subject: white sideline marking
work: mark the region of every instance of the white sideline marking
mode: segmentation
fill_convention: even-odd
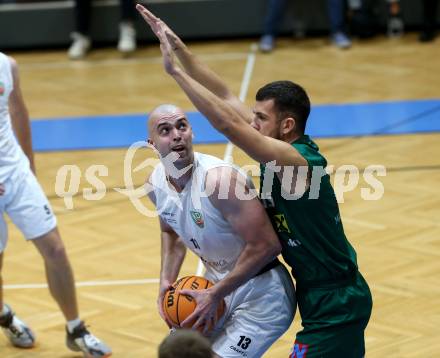
[[[74,69],[81,69],[108,66],[125,66],[128,64],[146,64],[150,63],[159,64],[163,63],[162,57],[147,57],[143,58],[119,58],[100,60],[96,60],[88,58],[87,60],[79,61],[72,61],[68,60],[64,61],[46,62],[20,63],[20,71],[43,69],[46,70],[53,70],[65,68]],[[246,53],[232,52],[231,53],[215,54],[208,54],[198,56],[205,61],[222,61],[220,60],[229,61],[238,60],[246,58]]]
[[[75,285],[77,287],[86,287],[109,286],[116,286],[133,285],[137,285],[154,284],[159,283],[158,277],[153,279],[149,279],[127,280],[119,280],[97,281],[90,281],[76,282]],[[6,289],[31,289],[48,288],[48,284],[11,284],[9,285],[4,285],[3,288]]]

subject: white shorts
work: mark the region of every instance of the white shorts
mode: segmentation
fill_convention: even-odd
[[[211,337],[213,351],[222,358],[242,357],[257,358],[262,356],[268,349],[290,326],[296,311],[296,300],[294,287],[289,274],[284,266],[280,265],[252,279],[225,298],[227,308],[224,316],[223,325],[213,331]]]
[[[0,252],[3,252],[6,247],[8,235],[4,214],[6,212],[12,221],[23,234],[28,241],[39,237],[47,233],[56,227],[56,219],[49,202],[33,173],[30,170],[25,176],[13,181],[9,179],[3,184],[5,191],[4,195],[0,197]]]

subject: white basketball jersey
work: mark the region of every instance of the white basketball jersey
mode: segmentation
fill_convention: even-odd
[[[156,199],[156,208],[162,220],[168,224],[180,237],[188,248],[200,257],[206,268],[206,277],[214,282],[221,280],[232,270],[245,245],[243,240],[235,233],[230,225],[224,218],[218,209],[213,206],[208,197],[200,194],[204,192],[206,174],[208,170],[216,167],[227,166],[232,167],[232,165],[212,156],[194,152],[194,166],[192,176],[181,193],[176,192],[167,181],[165,169],[162,163],[158,164],[151,176],[151,181]]]
[[[7,56],[0,52],[0,183],[4,183],[8,179],[20,174],[27,168],[29,168],[29,161],[23,152],[14,135],[11,122],[8,103],[10,95],[13,89],[13,81],[10,61]]]

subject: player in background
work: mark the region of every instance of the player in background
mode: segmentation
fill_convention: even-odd
[[[7,228],[4,216],[5,212],[22,233],[26,239],[33,243],[42,256],[44,261],[47,280],[50,292],[60,308],[66,320],[66,345],[70,350],[83,352],[86,357],[109,357],[112,349],[89,332],[79,317],[73,272],[64,246],[60,236],[52,209],[35,176],[35,168],[28,112],[20,89],[18,66],[12,58],[0,52],[0,271],[7,242]],[[35,336],[31,329],[25,324],[3,300],[2,280],[0,274],[0,326],[13,345],[22,348],[34,347]]]

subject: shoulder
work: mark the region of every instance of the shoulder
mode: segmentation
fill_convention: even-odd
[[[18,74],[18,65],[16,61],[13,57],[7,56],[6,56],[8,64],[9,64],[11,71],[14,77],[16,77]]]
[[[197,152],[194,152],[195,160],[196,160],[198,165],[203,168],[207,170],[214,167],[221,165],[230,165],[227,162],[217,157],[210,155]]]
[[[18,66],[14,58],[11,57],[4,54],[4,53],[0,52],[0,70],[2,75],[6,75],[8,77],[16,77],[18,72]]]
[[[229,197],[234,194],[237,187],[249,187],[248,180],[247,176],[231,165],[225,165],[212,168],[207,170],[205,178],[205,192],[213,194],[214,193],[221,193]]]
[[[148,182],[152,183],[150,184],[155,184],[155,183],[164,179],[165,179],[165,170],[163,165],[159,160],[154,166],[154,168],[150,175],[148,177]]]
[[[11,67],[12,68],[17,69],[18,67],[18,65],[16,61],[13,57],[4,55],[5,56],[7,57],[7,61],[8,60]]]
[[[298,142],[292,143],[292,147],[296,149],[300,154],[307,162],[308,166],[326,166],[327,162],[324,156],[320,153],[318,145],[307,136],[305,139]]]
[[[153,203],[156,204],[156,196],[154,191],[154,187],[152,183],[152,177],[153,173],[152,173],[146,178],[145,185],[145,192],[146,194]]]
[[[18,85],[19,75],[18,65],[16,61],[13,57],[7,56],[5,56],[7,61],[6,62],[9,67],[10,71],[10,74],[12,78],[13,84],[14,82],[14,87]]]
[[[145,181],[145,189],[147,194],[152,201],[156,204],[156,192],[155,194],[156,189],[161,187],[162,184],[166,182],[166,178],[164,169],[162,163],[159,162],[155,167],[152,172],[148,175]]]

